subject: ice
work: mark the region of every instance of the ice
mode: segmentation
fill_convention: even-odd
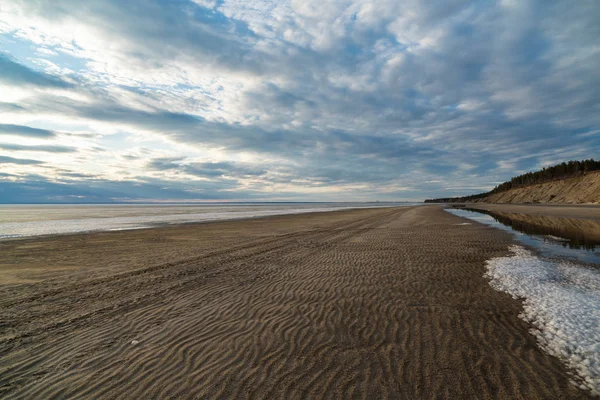
[[[536,336],[541,347],[549,353],[561,359],[575,374],[578,385],[588,389],[600,396],[600,270],[571,262],[560,260],[543,259],[521,246],[511,246],[512,256],[495,258],[488,261],[486,277],[491,279],[490,283],[494,288],[508,293],[514,297],[524,299],[524,310],[520,317],[533,325],[532,333]]]
[[[229,206],[227,211],[219,211],[173,214],[155,214],[132,216],[106,217],[102,218],[97,217],[53,220],[41,220],[18,222],[8,222],[0,223],[0,239],[43,235],[62,234],[67,234],[96,231],[113,231],[148,228],[166,224],[174,224],[250,218],[277,215],[283,215],[304,213],[333,211],[354,208],[364,208],[360,206],[334,206],[313,207],[299,206],[299,208],[275,206],[271,208],[261,207],[263,208],[254,207],[248,211],[244,211],[242,206],[234,211]]]
[[[557,241],[560,242],[569,242],[569,239],[564,238],[553,235],[545,235],[545,237],[551,240]]]

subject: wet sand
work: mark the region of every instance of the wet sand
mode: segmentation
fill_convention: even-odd
[[[154,229],[0,241],[0,397],[13,398],[367,398],[545,398],[586,398],[590,395],[573,386],[561,362],[539,350],[527,324],[518,318],[522,303],[492,289],[483,277],[486,258],[506,255],[511,235],[479,224],[457,225],[465,221],[434,206],[343,211],[158,228]]]
[[[500,213],[525,214],[541,216],[558,217],[581,219],[600,221],[600,205],[566,205],[546,204],[542,205],[536,204],[499,204],[477,203],[467,203],[469,208],[480,209]]]

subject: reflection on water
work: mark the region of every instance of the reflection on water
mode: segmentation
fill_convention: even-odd
[[[600,221],[587,220],[558,217],[541,216],[522,214],[513,214],[495,213],[491,211],[463,208],[468,211],[477,212],[488,215],[504,225],[521,232],[533,235],[541,235],[550,240],[560,241],[563,246],[575,249],[595,250],[597,246],[600,246]]]
[[[468,218],[514,233],[519,241],[541,250],[544,254],[570,258],[589,263],[600,264],[600,254],[596,252],[600,247],[600,221],[549,216],[544,216],[525,214],[501,213],[469,208],[446,209],[456,215]]]

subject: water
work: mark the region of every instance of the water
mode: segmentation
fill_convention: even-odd
[[[522,246],[510,246],[511,256],[493,258],[487,261],[485,276],[493,287],[523,301],[523,311],[519,316],[532,325],[531,333],[536,336],[539,346],[547,352],[562,360],[572,373],[573,381],[578,386],[600,396],[600,257],[596,251],[600,243],[596,236],[600,222],[585,220],[573,220],[566,218],[549,218],[531,217],[536,223],[522,223],[528,216],[511,217],[502,215],[457,209],[447,209],[451,213],[512,232],[521,243],[536,250],[532,251]]]
[[[173,224],[249,218],[264,216],[320,212],[357,208],[401,206],[415,205],[417,203],[377,203],[229,203],[193,205],[120,204],[116,205],[0,205],[0,239],[56,234],[69,234],[96,231],[105,231],[148,228],[168,224]]]
[[[537,250],[540,254],[587,263],[600,265],[600,255],[597,250],[600,249],[600,238],[596,235],[600,230],[600,222],[596,221],[554,217],[544,218],[528,216],[538,222],[534,224],[513,219],[504,214],[500,215],[492,212],[469,209],[445,209],[450,213],[498,228],[511,233],[522,243]],[[550,219],[553,225],[541,225]],[[573,226],[580,226],[576,231]]]

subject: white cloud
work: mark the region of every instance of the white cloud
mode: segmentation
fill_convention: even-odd
[[[251,187],[302,193],[354,193],[358,190],[395,196],[415,196],[421,182],[432,182],[477,183],[484,187],[492,179],[505,179],[517,171],[568,157],[588,157],[600,149],[597,135],[584,134],[598,129],[600,116],[597,112],[600,52],[597,21],[600,12],[594,4],[542,6],[534,1],[491,3],[452,1],[430,3],[388,0],[285,1],[193,0],[189,4],[168,2],[69,1],[65,0],[30,2],[14,1],[0,8],[0,33],[33,50],[16,60],[39,73],[46,85],[29,86],[3,81],[0,114],[4,122],[69,132],[94,132],[103,138],[70,137],[82,153],[43,161],[56,168],[77,168],[112,179],[183,179],[180,172],[145,170],[148,158],[183,156],[190,160],[224,161],[260,165],[269,172],[258,178],[241,177],[226,190]],[[442,190],[441,184],[429,183],[427,190]],[[110,153],[93,150],[100,142]],[[573,148],[572,135],[583,141]],[[103,165],[108,153],[112,163]],[[149,148],[147,155],[135,149]],[[464,177],[475,170],[477,177]]]

